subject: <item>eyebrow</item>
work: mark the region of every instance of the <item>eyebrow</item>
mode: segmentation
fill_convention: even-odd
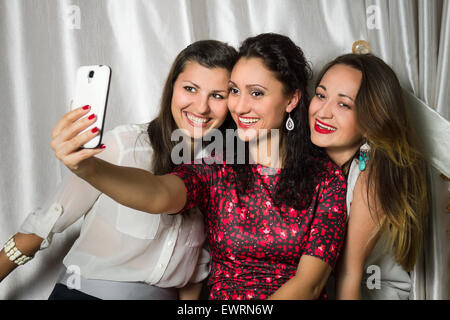
[[[260,87],[266,90],[268,90],[267,88],[259,84],[248,84],[244,87],[248,88],[251,87]],[[229,80],[229,84],[231,84],[235,86],[237,86],[233,81]]]
[[[342,93],[339,93],[338,96],[345,97],[351,100],[352,101],[354,101],[354,99],[347,95]],[[319,88],[320,86],[323,90],[327,91],[326,87],[323,85],[318,85]]]
[[[182,80],[182,82],[186,82],[191,84],[195,87],[199,89],[200,87],[200,86],[193,82],[189,80]]]
[[[190,83],[192,85],[196,88],[199,89],[201,89],[200,86],[193,82],[189,80],[182,80],[182,82]],[[228,90],[214,90],[211,92],[228,92]]]

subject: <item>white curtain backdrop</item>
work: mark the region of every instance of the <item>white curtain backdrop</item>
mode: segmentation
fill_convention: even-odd
[[[424,259],[418,266],[412,299],[447,299],[447,264],[444,213],[448,186],[439,176],[440,172],[450,177],[449,141],[450,137],[450,4],[448,0],[318,0],[140,0],[0,0],[0,175],[0,243],[15,233],[28,213],[44,202],[67,172],[55,158],[49,146],[51,128],[68,109],[73,92],[76,68],[81,65],[107,64],[113,69],[106,125],[107,130],[120,124],[148,122],[156,116],[163,83],[176,54],[191,42],[203,39],[217,39],[238,47],[244,38],[264,32],[277,32],[289,36],[303,49],[315,72],[335,56],[350,52],[354,41],[362,39],[370,42],[373,53],[378,55],[393,67],[415,106],[413,115],[420,120],[428,119],[428,125],[421,128],[430,153],[433,191],[433,207],[431,228]],[[15,271],[0,284],[0,299],[47,299],[54,284],[60,263],[77,235],[79,223],[63,234],[56,236],[51,247],[37,254],[35,259]]]

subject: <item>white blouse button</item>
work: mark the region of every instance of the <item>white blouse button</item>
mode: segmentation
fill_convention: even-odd
[[[58,213],[62,211],[62,208],[60,204],[58,203],[54,203],[52,206],[54,211]]]

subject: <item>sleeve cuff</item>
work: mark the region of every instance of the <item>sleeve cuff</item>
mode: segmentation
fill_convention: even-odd
[[[209,251],[204,248],[202,248],[200,254],[196,268],[191,278],[190,283],[198,283],[204,280],[208,277],[210,270],[210,255]]]
[[[56,202],[50,205],[46,211],[40,208],[30,213],[21,226],[19,232],[27,234],[35,234],[44,239],[39,249],[45,249],[50,245],[53,235],[52,230],[56,222],[63,212],[63,208],[60,204]]]

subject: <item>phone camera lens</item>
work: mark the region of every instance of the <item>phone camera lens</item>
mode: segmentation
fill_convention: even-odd
[[[90,71],[88,76],[90,77],[88,78],[93,78],[94,75],[94,71]]]

